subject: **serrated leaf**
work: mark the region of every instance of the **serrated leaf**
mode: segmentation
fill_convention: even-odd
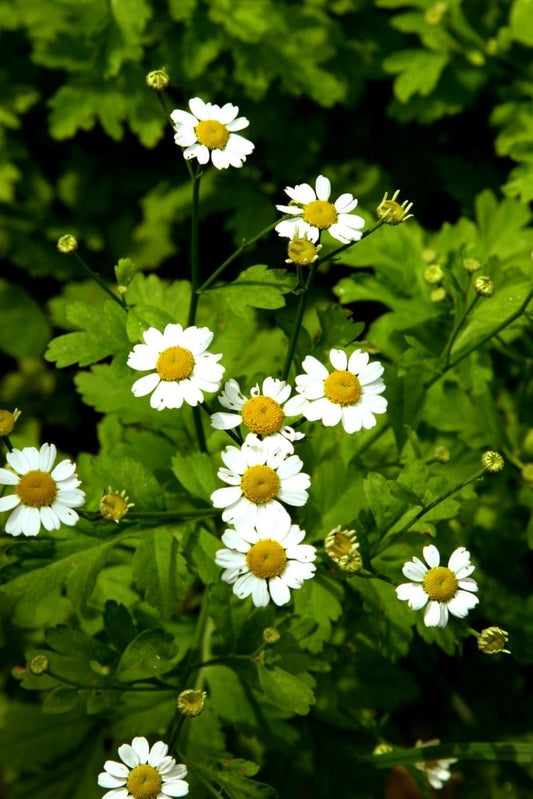
[[[186,455],[176,454],[172,459],[172,471],[181,484],[191,495],[199,498],[206,502],[209,502],[209,497],[217,486],[216,474],[214,465],[211,459],[206,453],[195,452]]]
[[[35,300],[21,288],[0,278],[0,348],[5,354],[16,358],[41,355],[50,336],[50,328],[43,312]]]
[[[380,474],[376,472],[370,472],[364,482],[364,488],[366,497],[375,520],[378,531],[382,534],[393,527],[402,517],[409,508],[411,504],[405,498],[394,494],[391,489],[393,485],[392,481],[388,481]]]
[[[114,600],[108,600],[105,604],[103,618],[104,628],[108,639],[121,653],[126,648],[137,635],[138,631],[132,618],[128,610],[124,604],[119,603]]]
[[[167,529],[161,528],[145,533],[141,539],[134,554],[132,564],[134,579],[137,585],[144,593],[145,598],[152,606],[157,608],[162,618],[168,618],[176,612],[178,599],[183,597],[188,586],[187,565],[179,550],[178,542],[172,533]]]
[[[308,682],[297,675],[292,674],[277,666],[270,668],[259,664],[258,669],[259,679],[266,699],[276,706],[286,711],[305,716],[314,702],[314,693]]]
[[[70,568],[66,582],[68,596],[77,612],[83,612],[94,589],[97,578],[105,563],[109,553],[115,545],[115,541],[111,540],[72,556],[70,563]]]
[[[315,578],[306,582],[303,587],[293,593],[296,617],[294,631],[301,621],[304,625],[311,621],[310,629],[303,628],[298,638],[301,647],[313,653],[320,652],[329,640],[332,632],[332,622],[337,620],[342,612],[342,602],[344,591],[343,586],[327,578]]]
[[[249,313],[249,308],[275,309],[284,307],[285,303],[283,295],[293,290],[297,284],[297,277],[289,273],[284,269],[270,269],[265,265],[256,265],[243,270],[234,282],[220,287],[218,286],[208,290],[222,296],[233,312],[239,316],[247,317]]]
[[[405,103],[415,94],[420,94],[424,96],[430,94],[435,87],[445,66],[448,62],[450,57],[448,53],[423,50],[405,50],[396,52],[386,58],[383,64],[385,71],[393,73],[400,73],[394,83],[394,90],[397,97],[401,102]]]
[[[67,315],[69,322],[82,328],[83,332],[68,333],[52,340],[45,353],[45,358],[56,363],[59,368],[75,364],[86,366],[98,361],[129,346],[125,333],[126,314],[114,303],[110,301],[105,301],[101,309],[81,302],[72,304],[67,310]]]

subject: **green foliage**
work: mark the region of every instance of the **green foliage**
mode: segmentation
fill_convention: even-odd
[[[1,409],[23,411],[2,451],[53,442],[74,461],[85,499],[78,523],[28,536],[0,535],[0,681],[0,794],[8,799],[98,799],[97,773],[135,735],[168,742],[173,756],[187,765],[191,796],[237,799],[297,796],[372,799],[394,790],[395,767],[406,767],[426,792],[426,777],[413,767],[427,759],[456,758],[465,797],[526,796],[532,774],[526,671],[533,660],[529,561],[533,545],[532,292],[533,110],[533,25],[530,0],[478,2],[413,0],[267,0],[168,0],[0,1],[0,27],[8,70],[0,70],[0,252],[4,266],[0,287]],[[291,588],[288,604],[260,607],[235,595],[216,561],[228,528],[210,499],[228,474],[220,455],[226,445],[241,446],[245,425],[228,432],[212,428],[210,413],[228,411],[207,388],[203,404],[157,411],[131,388],[146,372],[128,367],[128,355],[149,328],[177,324],[210,328],[212,351],[247,399],[266,376],[294,381],[309,354],[328,366],[331,349],[361,350],[383,364],[387,412],[355,434],[296,415],[285,421],[305,437],[292,443],[311,481],[307,502],[287,508],[316,550],[316,575]],[[286,259],[288,242],[273,231],[285,187],[314,182],[320,173],[332,180],[331,202],[348,191],[358,198],[366,235],[354,246],[344,247],[324,230],[319,262],[298,267]],[[435,543],[443,565],[458,546],[470,550],[480,603],[463,619],[452,616],[444,629],[426,627],[422,613],[397,598],[403,566]],[[185,164],[168,123],[168,112],[195,98],[238,105],[256,149],[241,170]],[[327,534],[337,527],[355,531],[362,567],[348,572],[323,544]],[[378,201],[400,187],[415,216],[404,224],[374,226]],[[474,634],[496,624],[509,632],[508,654],[483,654]],[[180,719],[176,697],[188,687],[207,691],[206,707],[198,718]],[[148,71],[167,69],[171,86],[159,96],[145,84]],[[480,458],[485,449],[503,453],[502,473],[482,472]],[[100,502],[109,491],[125,506],[115,519],[102,515]],[[58,252],[56,241],[69,231],[79,242],[75,255]],[[419,735],[443,741],[431,747],[413,747]],[[479,295],[480,276],[492,281],[493,295]],[[372,754],[385,741],[392,751]],[[2,499],[16,491],[5,483]]]

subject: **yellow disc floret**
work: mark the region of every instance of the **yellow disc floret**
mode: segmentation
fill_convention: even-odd
[[[230,133],[226,127],[222,123],[217,120],[201,120],[195,128],[196,135],[199,143],[206,146],[211,150],[216,149],[224,149],[228,141]]]
[[[280,543],[272,539],[263,539],[251,547],[246,556],[247,563],[251,572],[256,576],[263,579],[276,577],[282,574],[286,564],[287,558],[285,550]]]
[[[279,432],[283,424],[284,418],[284,414],[282,409],[278,402],[268,396],[260,395],[249,399],[242,408],[241,414],[244,423],[251,432],[265,436]]]
[[[276,471],[267,465],[254,465],[245,470],[241,480],[241,488],[244,496],[250,501],[256,504],[264,504],[273,499],[278,493],[280,486],[280,480]]]
[[[156,363],[156,369],[162,380],[169,381],[177,381],[188,378],[192,374],[195,363],[192,353],[187,349],[177,346],[173,346],[162,351],[159,356]]]
[[[324,381],[324,392],[326,397],[333,403],[343,406],[353,405],[360,399],[362,391],[360,383],[357,377],[352,373],[346,370],[334,370]]]
[[[24,505],[37,508],[52,505],[57,495],[57,487],[55,482],[52,478],[49,473],[38,470],[31,470],[22,476],[17,486],[16,491],[21,500]]]
[[[426,574],[423,581],[423,588],[431,600],[442,602],[449,602],[455,595],[458,588],[458,582],[456,576],[449,568],[440,566],[439,567],[431,568]]]
[[[337,212],[333,204],[323,200],[315,200],[303,206],[303,219],[308,223],[321,230],[331,227],[337,220]]]
[[[143,764],[134,768],[130,773],[126,782],[126,787],[129,793],[136,799],[156,799],[162,786],[162,779],[156,768],[148,764]]]

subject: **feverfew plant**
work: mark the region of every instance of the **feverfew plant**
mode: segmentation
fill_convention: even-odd
[[[194,84],[187,101],[164,68],[136,77],[138,36],[152,10],[140,1],[137,18],[121,28],[126,10],[115,9],[109,37],[118,25],[125,48],[106,67],[102,93],[115,81],[122,87],[124,115],[140,126],[148,105],[128,103],[128,80],[158,93],[168,128],[164,170],[140,204],[143,220],[111,273],[95,259],[105,240],[75,221],[75,182],[64,176],[56,191],[73,215],[73,234],[55,230],[63,290],[49,302],[50,319],[62,334],[47,333],[48,385],[38,366],[21,359],[19,368],[33,388],[58,384],[62,402],[43,401],[42,421],[31,390],[1,394],[0,518],[2,551],[0,597],[10,669],[0,725],[0,759],[8,796],[161,799],[186,795],[227,799],[310,796],[368,797],[402,795],[403,779],[414,797],[453,781],[465,781],[470,796],[487,795],[486,762],[514,759],[517,774],[533,751],[528,741],[485,738],[487,704],[475,695],[499,683],[490,668],[513,669],[532,658],[515,619],[526,615],[516,596],[500,590],[504,562],[519,561],[532,538],[525,515],[510,536],[497,520],[513,515],[512,480],[520,479],[519,508],[531,508],[530,352],[526,334],[532,301],[529,217],[515,202],[483,191],[469,216],[429,233],[417,220],[419,202],[387,184],[384,168],[364,171],[287,140],[291,159],[276,151],[287,175],[269,174],[261,160],[276,126],[254,124],[265,43],[239,7],[229,20],[223,3],[171,5],[173,22],[186,28],[183,86]],[[419,7],[395,19],[395,28],[432,43],[423,58],[393,54],[384,62],[409,102],[417,80],[425,99],[444,58],[455,81],[457,46],[435,33],[449,9]],[[283,49],[295,20],[329,38],[319,4],[271,4],[267,22]],[[226,36],[239,40],[231,54],[252,82],[224,97],[224,57],[208,80],[200,77]],[[322,56],[312,54],[298,81],[323,78]],[[448,35],[477,42],[457,8]],[[331,81],[328,90],[339,101],[352,87]],[[108,101],[99,112],[113,131],[114,104]],[[442,106],[431,97],[419,114],[438,115]],[[29,737],[40,742],[29,765],[25,747]],[[243,214],[226,214],[237,197]],[[55,60],[42,41],[41,58]]]

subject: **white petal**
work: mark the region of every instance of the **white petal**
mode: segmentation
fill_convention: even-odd
[[[213,428],[221,430],[232,429],[240,425],[242,418],[239,414],[233,413],[234,414],[218,412],[211,415],[211,425]]]
[[[266,580],[262,579],[256,579],[252,592],[252,598],[253,604],[257,607],[264,607],[268,605],[270,598],[267,586]]]
[[[402,569],[402,574],[410,580],[417,582],[422,582],[428,570],[419,560],[418,563],[412,562],[406,562]]]
[[[136,736],[132,741],[132,747],[135,752],[139,758],[139,763],[143,764],[147,763],[149,754],[149,745],[147,739],[143,736]]]
[[[427,563],[431,568],[435,568],[439,566],[440,562],[440,555],[435,545],[431,544],[423,548],[423,555]]]
[[[174,781],[165,781],[162,787],[162,791],[164,796],[173,797],[181,797],[187,795],[189,791],[189,786],[187,782],[183,780],[178,780]]]
[[[148,763],[152,766],[156,768],[158,767],[162,760],[167,755],[168,749],[168,745],[161,741],[156,741],[151,748],[148,757]]]
[[[18,485],[21,477],[8,469],[0,468],[0,484],[7,485]]]
[[[459,618],[464,618],[468,613],[472,609],[478,604],[479,598],[474,594],[467,591],[459,590],[455,596],[447,603],[448,610],[455,616]]]
[[[76,469],[76,465],[69,460],[63,460],[55,467],[51,473],[51,477],[56,481],[60,481],[69,479],[74,474]]]
[[[448,562],[448,568],[456,574],[464,568],[470,565],[470,552],[464,547],[458,547],[451,555]]]
[[[331,184],[328,178],[320,174],[317,178],[315,183],[316,195],[319,200],[328,201],[331,193]]]
[[[346,354],[343,350],[337,349],[332,349],[329,354],[329,358],[332,365],[337,370],[343,371],[347,369],[348,360]]]
[[[270,594],[274,603],[278,606],[282,606],[286,604],[290,601],[290,592],[289,588],[281,576],[270,579],[269,586]]]
[[[428,604],[424,613],[424,622],[427,627],[439,627],[441,628],[446,626],[448,619],[448,611],[446,605],[443,603],[431,600]]]
[[[11,510],[15,507],[20,504],[20,497],[16,494],[11,494],[0,498],[0,512]]]
[[[14,449],[6,454],[6,459],[8,463],[19,475],[23,475],[28,471],[38,468],[38,453],[36,449],[32,447],[28,447],[23,450]]]
[[[138,755],[135,751],[130,744],[122,744],[118,749],[119,756],[124,763],[131,768],[134,768],[140,764],[140,760]]]
[[[305,184],[299,184],[294,187],[286,187],[285,190],[286,194],[293,200],[299,204],[304,205],[315,200],[316,200],[316,194],[312,187],[308,184],[304,183]]]
[[[210,497],[211,502],[215,508],[228,508],[238,501],[242,495],[242,491],[240,486],[230,487],[218,489],[213,492]]]
[[[189,102],[189,107],[192,113],[199,120],[201,120],[209,118],[209,105],[204,102],[200,97],[194,97]]]
[[[116,761],[107,760],[104,764],[104,769],[115,778],[119,778],[121,784],[125,783],[124,782],[124,778],[127,778],[130,772],[129,768],[125,765]],[[102,786],[105,787],[113,787],[111,786]]]
[[[234,583],[233,592],[239,599],[243,599],[249,596],[253,591],[257,582],[259,582],[258,578],[253,574],[249,572],[249,573],[243,575]]]
[[[40,512],[41,522],[43,526],[47,531],[51,531],[60,528],[61,524],[59,518],[55,512],[50,507],[42,506]]]
[[[64,505],[57,500],[51,505],[51,510],[56,514],[62,523],[68,526],[75,526],[79,520],[78,514],[72,509]]]
[[[340,213],[347,214],[354,210],[358,203],[358,200],[354,198],[351,193],[344,193],[338,197],[334,204],[336,210],[340,215]]]
[[[41,447],[39,454],[39,460],[38,467],[41,471],[50,472],[51,470],[57,455],[57,450],[55,446],[56,445],[44,443]]]
[[[160,381],[159,375],[156,371],[150,374],[143,376],[134,383],[131,390],[135,397],[142,397],[148,395],[156,388]]]

